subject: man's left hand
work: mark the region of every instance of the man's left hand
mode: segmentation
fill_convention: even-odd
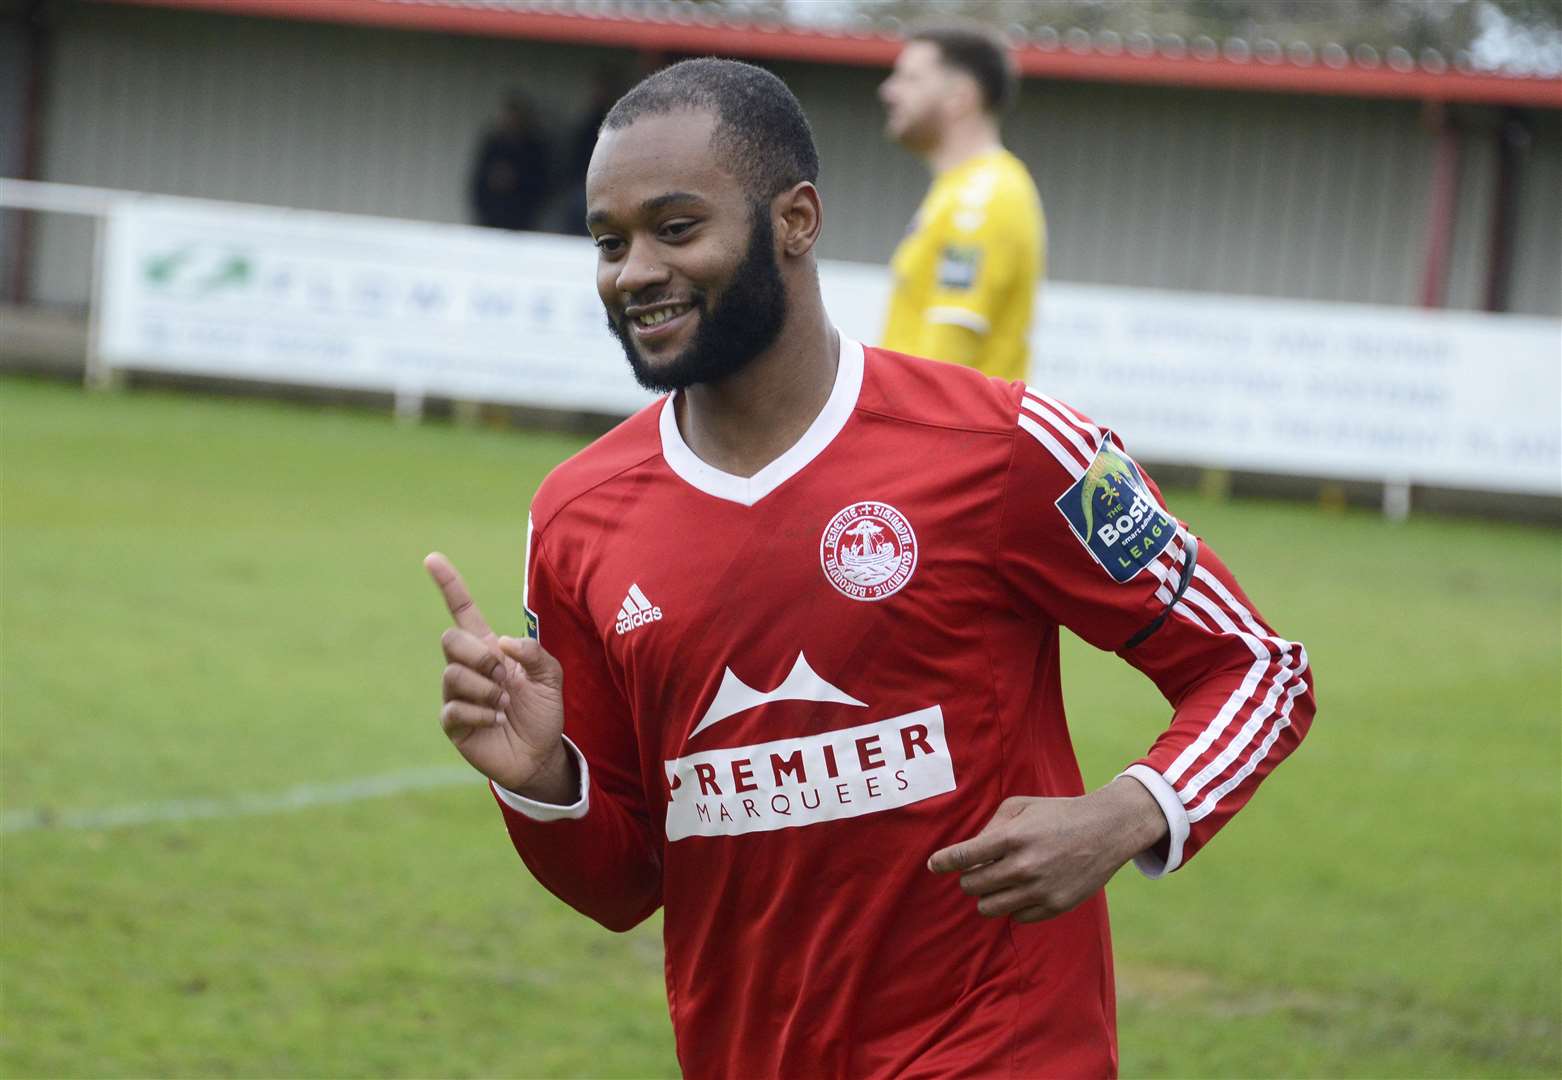
[[[993,817],[977,836],[934,853],[927,866],[937,873],[960,872],[961,890],[977,898],[977,912],[988,917],[1010,916],[1017,922],[1037,922],[1066,912],[1103,887],[1122,864],[1164,839],[1168,829],[1161,809],[1143,785],[1125,775],[1087,796],[1069,798],[1011,797],[1002,802]]]

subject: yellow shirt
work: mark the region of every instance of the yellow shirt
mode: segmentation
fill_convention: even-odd
[[[935,179],[891,262],[894,283],[883,346],[894,351],[965,364],[1007,380],[1025,379],[1028,365],[1028,337],[1034,296],[1044,269],[1045,225],[1039,195],[1021,160],[1001,148],[965,162]]]

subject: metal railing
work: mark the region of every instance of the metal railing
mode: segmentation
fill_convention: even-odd
[[[98,353],[97,343],[102,284],[102,250],[108,217],[113,207],[124,200],[142,197],[139,193],[85,186],[0,177],[0,209],[71,215],[89,218],[92,223],[91,283],[89,293],[85,378],[86,385],[94,388],[106,385],[110,374]],[[13,251],[13,255],[21,262],[22,253]]]

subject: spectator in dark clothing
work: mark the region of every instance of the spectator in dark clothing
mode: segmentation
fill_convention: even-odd
[[[603,67],[595,73],[592,86],[592,95],[586,110],[571,130],[568,157],[563,182],[570,190],[562,216],[562,232],[575,235],[589,235],[585,223],[585,177],[603,119],[622,93],[624,78],[619,69]]]
[[[547,140],[534,124],[530,104],[520,95],[512,95],[504,104],[498,124],[485,135],[471,173],[470,196],[476,222],[484,226],[515,230],[535,229],[550,191],[551,152]]]

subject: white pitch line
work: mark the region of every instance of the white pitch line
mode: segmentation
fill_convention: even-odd
[[[194,799],[135,804],[100,809],[55,811],[38,808],[7,811],[0,815],[0,835],[47,829],[95,830],[155,824],[262,815],[295,811],[452,786],[463,783],[481,784],[481,777],[468,766],[436,766],[388,773],[332,784],[308,784],[273,793],[241,795],[229,798]]]

